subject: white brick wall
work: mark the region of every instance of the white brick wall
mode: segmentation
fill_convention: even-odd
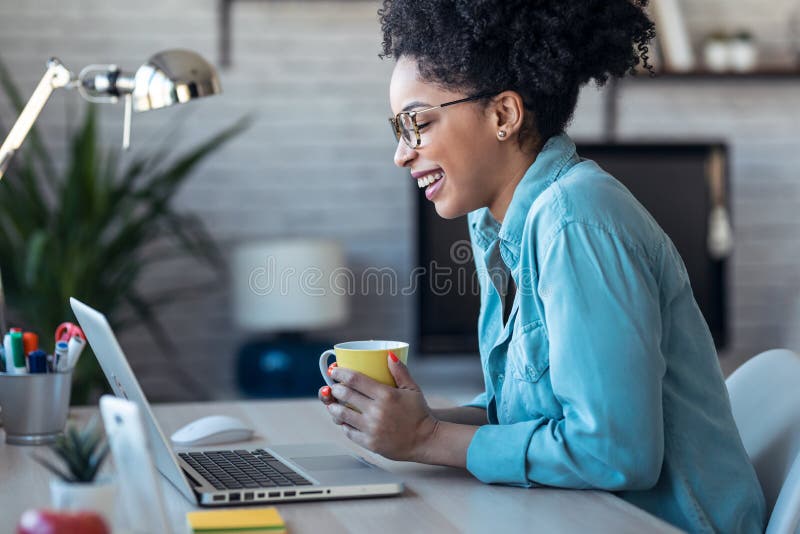
[[[236,3],[233,10],[232,68],[220,72],[225,95],[187,106],[134,116],[134,148],[147,148],[175,121],[184,120],[179,145],[199,140],[248,112],[258,115],[252,128],[205,164],[178,197],[180,207],[199,213],[225,249],[238,241],[283,236],[325,236],[343,241],[351,264],[357,271],[370,266],[397,268],[401,277],[409,277],[413,258],[413,195],[419,194],[402,172],[391,165],[393,148],[385,118],[389,111],[387,91],[392,62],[377,59],[380,39],[375,2],[262,1]],[[799,234],[800,182],[795,174],[800,158],[800,134],[794,133],[800,111],[800,79],[781,82],[636,82],[623,85],[619,129],[621,138],[705,136],[728,139],[731,143],[733,203],[738,248],[731,268],[733,347],[721,361],[729,369],[753,352],[775,346],[800,347],[800,311]],[[55,54],[75,71],[90,63],[114,62],[131,71],[155,51],[170,47],[188,47],[216,62],[217,40],[216,2],[212,0],[141,0],[134,5],[120,1],[0,0],[0,57],[7,63],[24,93],[29,94],[43,72],[44,60]],[[229,300],[224,287],[202,298],[165,307],[159,315],[181,349],[174,357],[194,380],[209,384],[209,396],[234,397],[233,352],[243,336],[231,330]],[[788,33],[787,18],[794,2],[779,0],[765,10],[757,0],[686,0],[684,5],[695,42],[713,28],[751,27],[761,41],[773,49],[785,45]],[[328,335],[336,339],[379,337],[409,339],[413,331],[413,298],[369,295],[354,299],[351,324]],[[141,329],[130,329],[121,339],[148,393],[155,399],[180,399],[194,396],[165,374],[162,357]],[[54,153],[63,153],[66,125],[80,116],[81,106],[75,94],[55,94],[38,123]],[[588,140],[601,134],[602,94],[591,87],[584,92],[570,134]],[[173,262],[144,280],[145,289],[206,279],[208,274],[190,265]],[[121,137],[121,107],[101,109],[105,139],[116,144]],[[0,98],[0,119],[7,130],[13,117],[6,101]]]

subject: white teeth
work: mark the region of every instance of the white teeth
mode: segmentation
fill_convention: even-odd
[[[419,178],[417,181],[419,188],[423,188],[440,179],[445,176],[443,172],[438,172]]]

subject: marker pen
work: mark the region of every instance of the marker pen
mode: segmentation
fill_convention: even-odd
[[[33,332],[23,332],[23,336],[24,354],[29,355],[33,351],[37,350],[39,347],[38,335]]]
[[[86,341],[76,335],[69,340],[68,345],[68,369],[74,369],[82,352],[86,345]]]
[[[11,346],[11,342],[10,333],[6,333],[3,338],[3,342],[5,357],[6,369],[6,373],[13,374],[15,373],[15,368],[13,362],[13,352]]]
[[[12,331],[10,335],[11,341],[12,357],[14,368],[17,373],[26,373],[25,356],[23,342],[23,335],[21,331]]]
[[[59,372],[63,372],[68,370],[69,361],[68,356],[68,343],[64,341],[60,341],[56,343],[54,355],[54,369]]]
[[[47,372],[47,354],[43,351],[38,349],[33,351],[28,354],[29,372],[33,374],[41,374]]]

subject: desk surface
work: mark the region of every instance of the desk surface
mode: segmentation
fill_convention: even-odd
[[[407,486],[403,495],[394,497],[280,504],[276,505],[293,533],[377,532],[388,534],[395,532],[523,532],[533,528],[539,532],[607,532],[611,533],[676,532],[671,526],[607,492],[535,488],[531,489],[486,485],[476,480],[466,471],[450,468],[390,461],[362,449],[348,440],[316,400],[296,401],[253,401],[155,405],[154,410],[166,435],[193,419],[212,414],[230,414],[252,424],[259,439],[271,444],[331,441],[337,442],[401,477]],[[48,472],[29,457],[38,447],[6,445],[4,432],[0,431],[0,504],[0,534],[11,533],[24,509],[49,507]],[[196,508],[162,477],[169,515],[180,533],[183,529],[185,512]],[[87,420],[94,408],[79,408],[71,411],[70,420]]]

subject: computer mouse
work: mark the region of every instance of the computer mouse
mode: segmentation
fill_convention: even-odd
[[[225,415],[211,415],[196,420],[177,430],[171,437],[172,443],[182,446],[191,446],[214,445],[247,440],[253,435],[254,430],[237,418]]]

